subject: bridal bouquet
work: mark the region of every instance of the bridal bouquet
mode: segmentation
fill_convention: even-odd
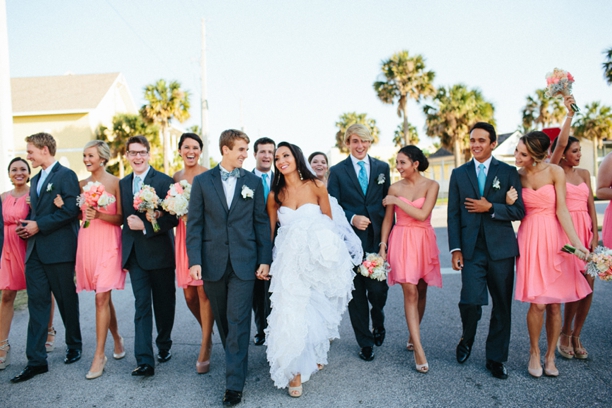
[[[603,246],[599,246],[587,257],[587,268],[586,272],[593,277],[598,277],[602,280],[607,281],[612,281],[612,250]],[[570,245],[566,245],[561,249],[564,252],[575,254],[576,249]]]
[[[359,267],[359,273],[364,276],[375,280],[382,281],[387,278],[387,274],[391,269],[389,264],[379,255],[375,253],[366,253],[365,259]]]
[[[157,208],[160,201],[159,197],[158,197],[154,188],[148,185],[142,185],[141,190],[137,192],[134,196],[133,206],[137,211],[141,212],[145,212],[149,214],[153,228],[154,232],[158,232],[160,228],[154,216],[154,213]]]
[[[164,200],[162,202],[162,208],[171,214],[174,215],[178,218],[185,217],[185,223],[187,216],[191,190],[191,184],[185,180],[182,180],[171,185]]]
[[[566,96],[572,94],[572,85],[574,82],[574,77],[568,72],[561,69],[555,68],[552,73],[549,72],[546,76],[547,87],[547,91],[546,93],[548,97],[553,97],[560,94]],[[576,104],[572,104],[571,107],[574,112],[578,112],[580,110]]]
[[[105,192],[105,186],[99,182],[89,181],[83,188],[83,192],[77,198],[77,205],[80,207],[87,206],[95,209],[106,208],[110,204],[116,201],[114,197]],[[83,227],[86,228],[90,225],[90,221],[86,220]]]

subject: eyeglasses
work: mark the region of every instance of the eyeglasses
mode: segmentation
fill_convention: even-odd
[[[127,155],[130,157],[134,157],[138,156],[143,157],[147,156],[149,152],[147,151],[127,151]]]

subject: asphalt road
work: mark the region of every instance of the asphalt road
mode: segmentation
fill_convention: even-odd
[[[485,368],[485,343],[491,307],[485,307],[472,355],[463,366],[455,361],[455,347],[462,332],[457,305],[460,287],[460,275],[451,272],[444,224],[445,207],[435,209],[432,222],[436,228],[444,273],[442,289],[430,288],[427,309],[422,325],[422,337],[431,372],[424,375],[415,371],[412,353],[405,350],[407,331],[404,317],[402,292],[399,286],[391,287],[386,308],[387,336],[383,345],[375,350],[377,356],[371,363],[358,359],[358,349],[347,314],[341,324],[341,338],[333,342],[329,356],[329,365],[304,384],[304,395],[298,399],[289,398],[286,390],[276,389],[270,379],[264,347],[249,346],[249,371],[241,407],[449,407],[487,407],[491,406],[534,407],[612,406],[612,322],[608,314],[612,300],[612,283],[596,281],[593,305],[582,334],[583,345],[590,351],[587,361],[557,359],[560,377],[533,379],[527,372],[529,344],[525,320],[528,305],[515,301],[513,305],[512,337],[508,364],[509,377],[506,381],[493,378]],[[136,365],[133,355],[133,296],[128,278],[125,290],[112,292],[128,354],[124,360],[112,360],[112,341],[110,337],[105,350],[109,359],[104,376],[91,381],[85,379],[95,348],[95,310],[93,293],[79,294],[82,332],[84,345],[82,360],[71,365],[63,365],[62,338],[64,331],[61,319],[56,311],[55,326],[58,332],[55,351],[49,354],[49,372],[24,383],[13,384],[8,381],[26,365],[25,346],[28,312],[24,310],[16,312],[11,332],[12,364],[0,374],[0,407],[196,407],[219,406],[225,387],[223,350],[219,337],[215,334],[210,374],[196,375],[195,366],[200,340],[199,328],[187,308],[181,291],[177,289],[177,306],[172,360],[163,364],[157,364],[155,377],[135,378],[129,374]],[[543,355],[546,346],[544,332],[540,342]],[[603,213],[605,205],[598,205],[598,212]]]

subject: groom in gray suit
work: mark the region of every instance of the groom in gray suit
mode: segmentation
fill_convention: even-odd
[[[492,152],[496,145],[496,133],[493,126],[484,122],[477,122],[470,132],[470,147],[473,159],[453,171],[450,181],[448,200],[448,230],[449,248],[452,254],[452,266],[454,270],[461,270],[462,286],[459,307],[464,332],[456,350],[456,356],[459,363],[464,363],[469,358],[476,333],[477,325],[482,313],[482,305],[487,305],[489,292],[493,302],[489,331],[486,346],[486,367],[495,378],[506,379],[508,374],[503,363],[507,361],[511,326],[511,308],[514,278],[514,264],[518,251],[517,241],[511,222],[522,219],[524,215],[520,178],[516,168],[492,158]],[[517,198],[511,206],[506,203],[506,194],[513,187]]]
[[[271,261],[271,244],[270,221],[265,208],[262,180],[254,174],[241,168],[247,156],[249,139],[245,133],[237,130],[225,130],[220,137],[221,163],[216,167],[194,178],[190,199],[186,243],[191,275],[194,279],[203,279],[205,291],[210,301],[214,316],[225,351],[226,371],[226,390],[222,401],[225,406],[240,404],[247,372],[253,290],[256,277],[262,278],[268,274]]]
[[[76,200],[81,191],[76,174],[55,160],[56,142],[51,134],[39,133],[27,137],[27,158],[34,168],[41,166],[41,171],[33,177],[30,192],[31,213],[28,220],[22,220],[22,225],[15,230],[17,234],[28,241],[25,262],[25,271],[28,299],[29,318],[26,352],[28,364],[22,372],[11,380],[14,383],[28,380],[34,376],[48,371],[45,343],[47,336],[47,328],[51,307],[51,293],[53,293],[64,324],[67,348],[64,362],[68,364],[78,361],[81,357],[82,344],[79,319],[79,304],[74,281],[74,273],[77,243],[79,209]],[[54,204],[54,199],[59,195],[65,203],[60,208]]]

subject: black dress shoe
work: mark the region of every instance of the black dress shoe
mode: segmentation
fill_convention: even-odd
[[[383,344],[385,337],[386,332],[384,327],[380,328],[375,328],[373,329],[374,341],[376,346],[380,346]]]
[[[501,379],[507,379],[508,377],[508,372],[506,368],[503,363],[490,360],[487,360],[486,364],[486,368],[491,372],[494,377]]]
[[[159,350],[158,354],[157,355],[157,360],[161,363],[163,363],[168,361],[171,359],[172,355],[170,351],[171,350]]]
[[[242,396],[242,392],[226,389],[222,402],[224,406],[233,406],[239,404],[241,401]]]
[[[22,371],[22,372],[10,380],[13,383],[17,383],[29,380],[30,379],[39,374],[48,372],[48,365],[41,366],[26,366]]]
[[[265,334],[256,334],[258,335],[254,336],[254,343],[256,346],[260,346],[264,344],[265,342]]]
[[[71,364],[81,359],[81,350],[77,349],[67,349],[64,361],[65,364]]]
[[[472,344],[465,342],[463,338],[462,338],[457,346],[456,351],[456,357],[458,362],[462,364],[466,362],[468,359],[471,353]]]
[[[131,374],[133,376],[146,376],[144,377],[153,376],[154,374],[154,368],[151,366],[147,364],[141,364],[134,369]]]
[[[360,352],[359,355],[360,358],[366,361],[371,361],[375,358],[374,357],[373,347],[369,346],[367,347],[363,347]]]

